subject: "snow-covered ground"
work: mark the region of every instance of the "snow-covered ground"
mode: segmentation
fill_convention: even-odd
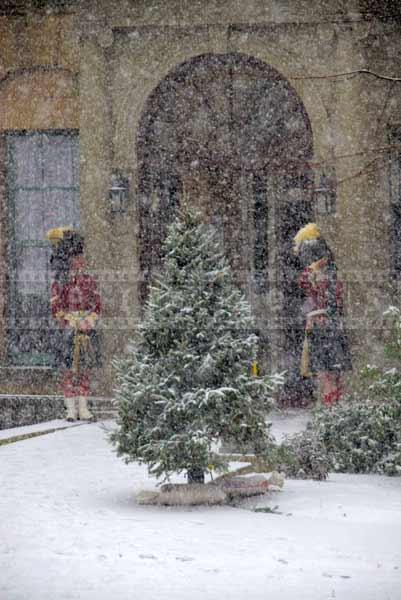
[[[127,466],[113,454],[100,423],[72,428],[0,447],[0,600],[187,600],[191,599],[266,600],[321,600],[333,598],[347,600],[401,600],[401,480],[375,476],[332,475],[327,482],[286,481],[283,491],[248,501],[244,507],[184,508],[139,507],[135,501],[135,494],[142,489],[154,489],[155,482],[149,479],[145,468],[132,464]],[[274,417],[274,432],[296,429],[305,419],[293,414],[294,420]],[[254,512],[254,507],[278,507],[274,514]]]
[[[311,418],[311,414],[309,410],[301,409],[290,408],[283,410],[274,410],[268,414],[268,419],[271,424],[271,431],[277,442],[281,442],[284,437],[301,431],[305,429],[308,422]]]
[[[0,441],[21,436],[28,436],[31,434],[38,434],[42,432],[48,432],[52,430],[65,429],[71,427],[80,426],[82,422],[68,422],[62,419],[55,419],[57,420],[47,421],[47,422],[24,426],[11,428],[11,429],[0,430]]]

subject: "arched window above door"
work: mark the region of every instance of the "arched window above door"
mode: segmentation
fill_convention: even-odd
[[[231,171],[238,169],[254,172],[275,169],[294,177],[305,171],[307,161],[312,155],[312,138],[310,124],[304,108],[293,88],[276,70],[255,58],[235,53],[218,55],[202,55],[178,66],[163,80],[150,96],[140,124],[137,145],[138,159],[142,172],[141,186],[151,185],[152,173],[158,173],[162,164],[166,171],[173,165],[179,170],[195,168],[213,171],[222,167]]]

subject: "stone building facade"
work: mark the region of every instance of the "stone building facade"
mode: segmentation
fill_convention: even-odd
[[[328,0],[204,0],[38,1],[8,3],[0,11],[0,393],[12,395],[57,395],[57,378],[46,343],[48,248],[43,237],[46,227],[75,223],[85,234],[87,259],[98,280],[103,299],[102,336],[106,364],[96,378],[93,396],[112,396],[113,383],[112,357],[121,354],[139,318],[148,280],[160,263],[160,245],[168,222],[184,198],[216,226],[237,277],[253,307],[262,344],[261,363],[295,373],[294,350],[300,336],[291,260],[291,238],[299,226],[310,219],[318,222],[333,249],[345,288],[346,321],[356,367],[349,383],[356,383],[358,368],[368,361],[381,361],[385,332],[382,310],[399,299],[401,268],[401,217],[400,172],[401,124],[400,16],[374,11],[375,2]],[[127,211],[112,212],[109,192],[118,177],[128,182]],[[295,387],[302,395],[302,385],[295,375]]]

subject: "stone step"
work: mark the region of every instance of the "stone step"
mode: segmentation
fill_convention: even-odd
[[[113,398],[95,397],[88,397],[88,405],[95,410],[113,410],[117,411],[117,405]]]
[[[40,423],[57,419],[63,419],[65,413],[63,397],[54,395],[20,395],[0,394],[0,430]],[[111,397],[90,397],[88,400],[89,407],[97,420],[114,419],[117,415],[117,407]]]
[[[116,419],[117,417],[117,411],[113,412],[109,411],[108,412],[104,411],[94,411],[91,409],[96,419],[96,421],[109,420]]]
[[[89,399],[88,405],[90,410],[95,417],[96,420],[103,420],[116,419],[118,412],[118,408],[115,402],[112,398],[94,397]]]

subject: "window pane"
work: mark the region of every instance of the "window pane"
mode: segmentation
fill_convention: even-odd
[[[15,233],[18,241],[29,240],[37,240],[44,241],[45,232],[43,215],[44,211],[43,200],[43,191],[33,191],[19,190],[15,192]]]
[[[75,227],[79,227],[79,193],[68,190],[38,191],[32,191],[18,190],[15,194],[15,231],[18,241],[24,241],[29,240],[44,241],[46,233],[50,228],[67,225],[71,225]]]
[[[42,179],[40,159],[39,136],[33,135],[31,136],[14,136],[11,138],[11,145],[14,181],[16,186],[36,187],[41,185]]]
[[[25,294],[40,294],[47,298],[50,292],[49,289],[48,270],[49,260],[49,248],[47,247],[20,247],[17,251],[17,276],[16,286],[18,295]]]
[[[79,229],[80,225],[80,197],[79,190],[78,192],[74,192],[74,196],[73,217],[73,224],[75,228]]]
[[[73,136],[70,138],[72,155],[73,173],[73,185],[78,188],[80,184],[80,159],[79,140],[78,136]]]
[[[43,135],[42,141],[42,145],[44,172],[44,186],[73,186],[73,168],[72,153],[71,138],[64,135]]]
[[[79,196],[76,192],[68,190],[53,190],[51,191],[45,191],[43,195],[45,208],[43,212],[43,238],[45,234],[50,228],[68,225],[78,227],[79,223],[79,218],[78,209],[75,204],[79,201]]]

